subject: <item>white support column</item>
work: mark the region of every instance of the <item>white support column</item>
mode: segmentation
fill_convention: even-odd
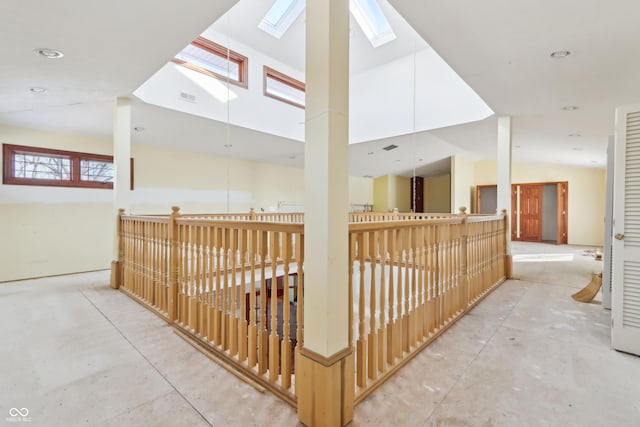
[[[348,252],[348,111],[349,76],[349,0],[306,0],[306,79],[305,180],[304,343],[296,368],[299,419],[306,425],[346,425],[352,419],[354,384],[353,358],[348,340],[349,335]]]
[[[111,273],[111,287],[118,288],[120,281],[120,255],[119,228],[118,214],[123,210],[128,211],[130,200],[131,176],[131,106],[129,98],[117,98],[114,107],[113,142],[114,172],[115,176],[113,192],[114,227],[112,272]]]
[[[512,121],[511,116],[499,116],[498,121],[497,162],[498,171],[497,190],[497,204],[498,212],[505,208],[507,215],[506,246],[507,278],[511,277],[511,258],[512,254],[511,247],[511,177],[512,155]]]

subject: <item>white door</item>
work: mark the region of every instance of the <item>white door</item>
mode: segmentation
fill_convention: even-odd
[[[620,107],[616,110],[615,154],[614,185],[615,188],[613,224],[613,288],[612,321],[612,344],[615,349],[622,351],[640,355],[640,105]]]

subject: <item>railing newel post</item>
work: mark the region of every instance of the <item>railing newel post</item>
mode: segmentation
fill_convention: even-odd
[[[176,221],[180,214],[180,208],[177,206],[172,206],[172,212],[170,216],[169,232],[170,246],[170,266],[169,283],[168,290],[169,288],[168,304],[168,318],[170,325],[175,322],[177,315],[177,298],[179,271],[180,263],[178,257],[178,226]]]
[[[249,218],[251,221],[255,221],[256,219],[256,214],[254,208],[250,208],[249,214]]]
[[[510,253],[507,253],[507,249],[509,246],[509,242],[510,236],[508,224],[508,214],[507,209],[502,209],[501,212],[503,216],[504,226],[504,238],[505,240],[504,245],[505,249],[504,258],[504,271],[505,279],[509,279],[512,278],[512,257]]]
[[[114,289],[119,289],[123,278],[123,270],[124,248],[123,240],[122,235],[122,218],[126,209],[120,208],[119,207],[116,222],[116,236],[118,248],[117,256],[116,260],[112,261],[112,265],[110,281],[110,287]]]

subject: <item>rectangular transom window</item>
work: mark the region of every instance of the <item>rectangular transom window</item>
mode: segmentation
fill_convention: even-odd
[[[301,108],[305,108],[305,84],[302,82],[264,65],[264,95]]]
[[[13,185],[56,186],[67,187],[112,188],[115,174],[114,165],[112,156],[33,147],[3,144],[3,183]],[[131,189],[133,189],[133,159],[131,159]]]
[[[173,62],[203,74],[247,88],[247,84],[248,58],[226,48],[203,37],[199,37],[175,56]]]

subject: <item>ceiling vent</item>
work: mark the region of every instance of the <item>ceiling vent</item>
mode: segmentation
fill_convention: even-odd
[[[398,146],[393,144],[392,144],[390,145],[389,145],[385,147],[383,147],[383,150],[388,151],[394,150],[394,149],[398,148]]]
[[[184,92],[182,92],[181,91],[180,96],[181,99],[186,101],[195,103],[196,101],[196,96],[193,94],[188,93]]]

